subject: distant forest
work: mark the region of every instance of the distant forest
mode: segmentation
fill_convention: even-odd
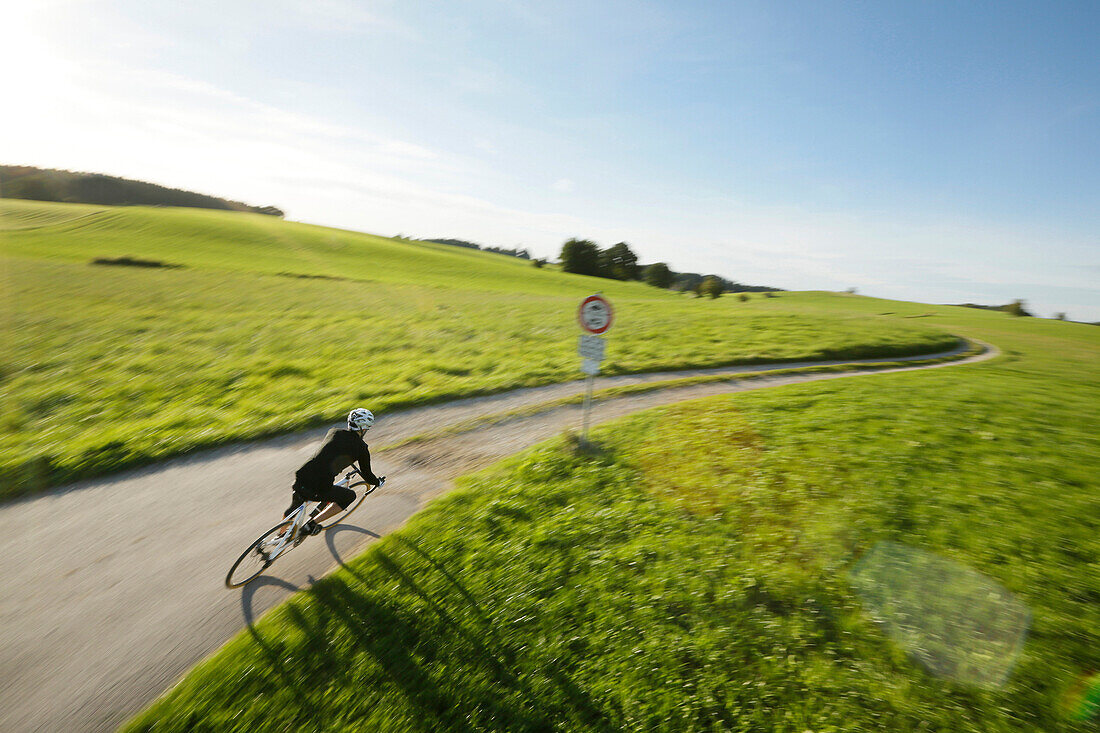
[[[55,202],[117,205],[171,206],[249,212],[282,217],[285,212],[274,206],[258,207],[189,191],[169,188],[149,183],[99,174],[21,166],[0,165],[0,197]]]
[[[623,280],[643,280],[655,286],[679,291],[698,292],[708,280],[707,289],[719,292],[737,293],[748,292],[779,292],[784,289],[770,286],[747,285],[715,275],[671,271],[662,263],[657,263],[652,270],[649,265],[639,264],[637,258],[625,242],[603,251],[587,240],[570,240],[563,249],[560,261],[565,271]],[[481,245],[470,241],[452,238],[407,240],[434,243],[508,255],[531,261],[528,249],[509,249]],[[588,250],[590,263],[582,262],[584,255],[576,256],[574,244]],[[532,260],[535,266],[540,267],[546,263],[545,259]],[[402,235],[397,235],[397,239],[407,239]]]
[[[783,289],[769,286],[747,285],[712,274],[706,275],[688,272],[675,272],[668,267],[667,263],[659,262],[647,265],[639,263],[637,256],[626,242],[620,242],[604,250],[592,240],[573,238],[564,243],[559,257],[563,271],[578,274],[621,280],[640,280],[655,287],[694,293],[698,296],[706,295],[714,299],[727,292],[743,294],[749,292],[762,292],[771,295]]]
[[[1027,310],[1025,301],[1017,299],[1011,303],[1003,305],[997,306],[969,303],[957,304],[962,307],[1006,312],[1016,316],[1033,317],[1035,315]],[[1059,320],[1065,320],[1063,313]]]
[[[681,273],[673,272],[673,281],[669,288],[680,291],[695,292],[708,277],[715,279],[723,292],[735,293],[748,292],[781,292],[785,289],[771,286],[750,285],[727,279],[717,275],[707,275],[696,273]]]
[[[421,241],[441,244],[465,248],[476,249],[481,251],[490,252],[512,256],[525,260],[530,259],[530,255],[527,249],[508,249],[490,246],[485,246],[464,240],[456,239],[422,239],[414,241]]]

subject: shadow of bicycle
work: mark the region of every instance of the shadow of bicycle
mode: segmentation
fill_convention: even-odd
[[[359,548],[365,537],[375,540],[380,539],[380,535],[368,529],[352,524],[338,524],[325,532],[325,542],[332,556],[341,567],[346,565],[344,556],[338,548],[337,540],[342,534],[349,533],[360,536],[344,548],[343,553],[348,553]]]
[[[276,577],[270,576],[259,576],[242,588],[241,599],[242,614],[248,627],[252,627],[255,622],[255,596],[266,588],[276,588],[293,593],[302,589],[298,586]]]

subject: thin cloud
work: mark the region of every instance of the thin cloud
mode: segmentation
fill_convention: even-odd
[[[411,26],[379,12],[375,4],[369,9],[362,3],[351,0],[279,0],[274,3],[255,3],[268,20],[274,19],[284,26],[303,28],[321,32],[346,34],[378,32],[412,41],[422,41],[422,36]]]

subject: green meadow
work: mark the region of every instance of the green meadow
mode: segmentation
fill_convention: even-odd
[[[222,443],[256,438],[335,421],[353,404],[366,404],[383,415],[394,408],[579,378],[575,310],[581,298],[599,289],[618,308],[604,369],[608,374],[773,361],[897,356],[942,351],[957,343],[951,332],[924,319],[832,308],[830,297],[785,293],[777,298],[701,300],[645,286],[567,274],[510,257],[287,222],[267,216],[193,209],[88,206],[0,200],[0,379],[3,383],[0,425],[0,497],[12,496]],[[132,267],[92,265],[93,259],[156,261],[173,267]]]
[[[1079,686],[1100,660],[1100,328],[1010,317],[1005,314],[828,295],[804,295],[750,304],[795,316],[847,318],[884,313],[997,344],[1004,355],[984,363],[803,384],[695,401],[643,412],[594,430],[595,450],[581,451],[569,437],[553,440],[462,480],[459,489],[433,502],[402,529],[269,614],[203,663],[126,729],[133,731],[469,731],[1074,731],[1096,731],[1096,692]],[[864,572],[885,546],[893,552],[888,574]]]

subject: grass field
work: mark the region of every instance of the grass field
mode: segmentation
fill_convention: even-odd
[[[279,607],[204,663],[127,729],[133,731],[233,730],[526,731],[1096,731],[1097,696],[1079,685],[1100,663],[1100,328],[958,309],[820,295],[780,301],[785,308],[845,314],[893,311],[899,317],[923,315],[937,327],[998,344],[1005,356],[977,365],[831,381],[702,400],[643,412],[594,431],[599,453],[579,455],[565,439],[554,440],[472,477],[337,573]],[[868,587],[875,574],[861,571],[884,547],[894,553],[895,588]],[[1027,624],[1021,651],[1006,641],[1011,620]],[[1026,611],[996,615],[1010,600]],[[891,590],[894,606],[873,606]],[[924,586],[911,579],[925,570]]]
[[[0,378],[4,386],[0,425],[0,499],[212,445],[293,430],[336,420],[350,405],[364,403],[383,415],[396,407],[579,378],[574,313],[581,297],[601,289],[618,308],[604,372],[617,373],[769,361],[895,356],[940,351],[954,346],[955,337],[923,320],[821,309],[812,295],[784,294],[778,298],[698,300],[641,285],[570,275],[509,257],[438,245],[418,244],[282,221],[266,216],[190,209],[116,208],[0,200]],[[180,266],[173,269],[97,266],[90,261],[126,257]]]

